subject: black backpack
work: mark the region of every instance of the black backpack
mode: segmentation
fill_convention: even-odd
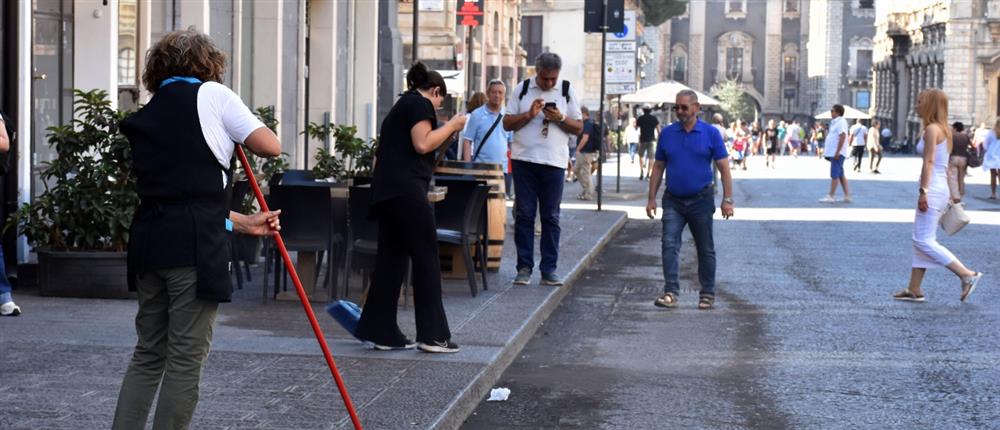
[[[570,94],[569,96],[570,82],[563,79],[562,84],[562,95],[566,100],[568,105],[570,102]],[[521,84],[521,90],[518,97],[519,102],[527,94],[529,87],[530,79],[525,79]]]

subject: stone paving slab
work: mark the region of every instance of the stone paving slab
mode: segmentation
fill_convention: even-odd
[[[556,305],[588,262],[627,220],[623,212],[563,209],[561,222],[562,228],[559,272],[567,276],[568,286],[561,288],[539,286],[537,271],[532,285],[515,287],[509,284],[515,273],[512,237],[508,231],[501,271],[489,275],[490,289],[472,298],[465,280],[446,280],[443,298],[455,341],[463,347],[459,354],[434,355],[405,351],[383,353],[368,350],[339,327],[324,311],[324,303],[313,306],[364,426],[368,428],[457,428]],[[133,320],[137,306],[134,300],[105,300],[38,297],[33,290],[15,290],[15,297],[25,312],[20,318],[0,318],[0,429],[96,429],[110,426],[120,383],[136,339]],[[211,353],[204,369],[200,401],[192,429],[290,429],[351,428],[351,422],[298,302],[260,302],[262,268],[254,270],[254,281],[236,293],[233,303],[220,306]],[[400,309],[399,322],[404,333],[414,334],[413,308]],[[351,294],[356,300],[360,293],[360,276],[352,278]],[[578,190],[578,186],[566,186],[567,202]]]

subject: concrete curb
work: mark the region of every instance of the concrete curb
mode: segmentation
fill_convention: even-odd
[[[628,221],[627,213],[621,212],[618,219],[602,236],[597,245],[580,260],[566,276],[564,286],[555,290],[549,295],[541,306],[517,331],[511,340],[495,358],[466,386],[429,427],[435,429],[458,429],[484,398],[499,378],[531,339],[539,327],[559,305],[591,262]]]

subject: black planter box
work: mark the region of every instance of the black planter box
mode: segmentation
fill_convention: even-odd
[[[127,287],[126,252],[82,252],[38,250],[38,282],[40,295],[45,296],[123,299],[131,297]]]

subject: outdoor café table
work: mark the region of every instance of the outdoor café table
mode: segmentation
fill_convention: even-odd
[[[306,276],[302,274],[312,274],[316,272],[318,261],[317,262],[318,253],[310,251],[299,251],[296,263],[296,270],[300,277],[301,284],[311,301],[317,301],[326,302],[327,296],[317,293],[314,276]],[[323,180],[315,180],[313,181],[297,181],[290,183],[283,183],[283,185],[296,186],[323,187],[329,187],[331,199],[348,199],[349,188],[341,183],[330,182]],[[427,193],[428,201],[433,203],[443,200],[447,193],[447,187],[433,186]],[[277,296],[278,301],[295,301],[299,300],[295,292],[290,290],[281,292]],[[268,195],[268,188],[264,187],[261,192]],[[367,187],[371,186],[366,184],[360,187]]]

